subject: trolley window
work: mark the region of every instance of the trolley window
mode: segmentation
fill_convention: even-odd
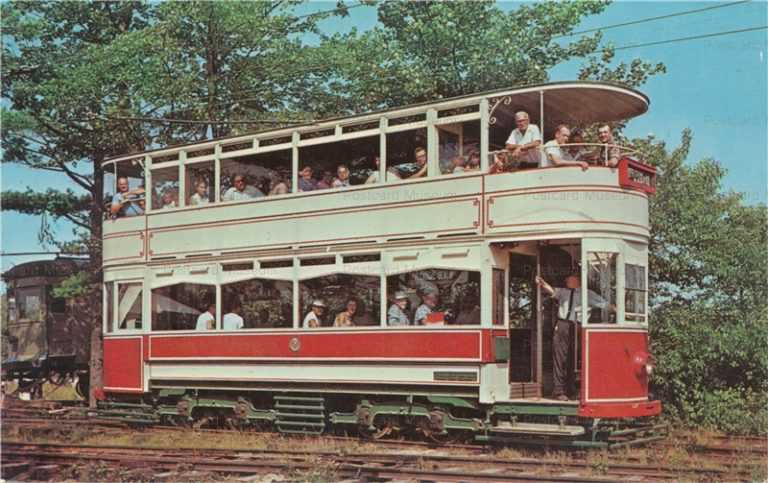
[[[480,325],[480,273],[471,271],[440,269],[427,269],[390,276],[387,280],[388,298],[394,300],[399,296],[405,295],[409,301],[406,307],[401,309],[409,321],[407,325]],[[388,313],[388,325],[404,325],[402,316],[396,317]],[[396,312],[391,306],[389,311]]]
[[[300,311],[300,324],[301,328],[333,327],[374,326],[379,325],[380,317],[380,277],[376,276],[341,274],[333,274],[301,281],[299,285]]]
[[[222,285],[222,326],[224,330],[231,330],[261,328],[290,328],[293,324],[292,310],[293,304],[293,281],[287,281],[255,279]]]
[[[647,290],[646,283],[646,267],[632,264],[625,264],[625,321],[630,322],[637,322],[646,323]]]
[[[187,283],[181,283],[152,290],[152,330],[212,330],[216,328],[215,318],[216,288],[210,285]]]
[[[616,274],[618,254],[607,252],[589,252],[587,269],[588,291],[586,295],[587,299],[588,323],[615,323],[616,289]]]
[[[117,330],[140,330],[142,327],[143,305],[142,296],[142,283],[118,283],[118,309]]]
[[[106,332],[110,333],[114,332],[114,282],[109,282],[104,284],[105,312],[106,328]]]

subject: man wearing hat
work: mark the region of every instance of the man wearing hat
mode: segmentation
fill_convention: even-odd
[[[422,296],[422,304],[417,309],[414,316],[414,325],[425,325],[425,320],[429,314],[431,314],[438,303],[438,295],[433,291],[426,291]]]
[[[321,327],[321,318],[325,310],[326,306],[322,300],[316,298],[312,303],[310,312],[305,316],[303,323],[303,328],[316,328]]]
[[[388,310],[387,319],[389,326],[407,326],[411,324],[408,316],[405,311],[408,304],[408,297],[405,292],[399,291],[395,293],[394,301]]]

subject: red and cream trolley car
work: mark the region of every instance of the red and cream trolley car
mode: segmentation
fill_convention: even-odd
[[[488,441],[534,440],[577,445],[623,444],[651,439],[651,417],[660,413],[660,403],[649,398],[648,293],[649,196],[654,190],[654,171],[627,146],[581,143],[560,147],[578,153],[620,151],[618,166],[607,166],[598,158],[591,166],[539,167],[518,164],[499,171],[490,169],[514,127],[516,113],[525,112],[547,141],[559,126],[592,128],[603,123],[624,122],[647,111],[650,100],[637,91],[606,83],[568,82],[496,91],[123,156],[104,163],[106,198],[125,201],[103,225],[104,313],[104,380],[102,408],[109,414],[138,421],[180,424],[226,421],[231,424],[269,426],[282,432],[356,431],[375,438],[414,430],[437,440],[457,435]],[[571,376],[570,401],[553,398],[552,338],[558,307],[533,281],[538,276],[561,288],[567,274],[580,273],[581,285],[606,300],[605,309],[589,308],[585,289],[569,357]]]

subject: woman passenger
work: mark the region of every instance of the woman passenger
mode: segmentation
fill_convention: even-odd
[[[195,193],[190,197],[189,204],[192,206],[204,205],[209,204],[208,186],[206,180],[200,179],[195,184]]]
[[[339,313],[336,317],[334,323],[334,327],[350,327],[355,325],[354,320],[355,315],[357,311],[357,302],[355,298],[350,298],[347,302],[345,311]]]
[[[269,192],[270,196],[286,194],[290,192],[290,188],[287,179],[283,173],[278,172],[272,177],[271,182],[272,187]]]

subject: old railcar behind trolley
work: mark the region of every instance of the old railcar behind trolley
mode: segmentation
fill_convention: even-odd
[[[237,425],[269,426],[285,433],[318,433],[341,430],[376,438],[416,431],[432,439],[473,438],[477,440],[595,446],[637,443],[655,438],[652,418],[661,411],[660,403],[648,397],[650,362],[647,337],[648,197],[654,192],[654,172],[630,147],[611,144],[562,146],[617,154],[617,166],[531,168],[521,164],[492,175],[490,167],[514,127],[515,112],[526,111],[548,140],[560,124],[589,126],[632,119],[648,110],[649,100],[637,91],[606,83],[572,82],[508,89],[115,158],[105,162],[105,189],[136,196],[134,211],[104,221],[104,382],[102,407],[112,416],[144,423],[201,424],[217,421]],[[553,398],[552,340],[556,309],[533,281],[538,274],[557,286],[572,272],[578,272],[582,284],[605,298],[615,310],[588,310],[586,290],[569,360],[577,382],[569,401]],[[403,320],[413,321],[415,306],[431,294],[432,311],[422,324],[395,325],[388,314],[395,304],[411,299]],[[319,327],[309,328],[310,310],[317,313]],[[415,156],[418,169],[399,169]],[[424,177],[402,179],[423,166]],[[337,173],[336,188],[313,189],[330,182]],[[458,168],[477,151],[476,162]],[[343,311],[355,314],[350,325]],[[354,173],[347,181],[342,167]]]
[[[33,398],[42,396],[42,384],[47,381],[58,385],[68,381],[77,381],[76,388],[81,396],[87,396],[90,338],[88,319],[75,301],[53,296],[53,288],[65,278],[86,268],[88,261],[84,259],[62,257],[52,260],[36,261],[18,264],[1,275],[7,286],[6,324],[3,330],[3,346],[2,375],[3,381],[18,380],[18,391],[31,394]]]

